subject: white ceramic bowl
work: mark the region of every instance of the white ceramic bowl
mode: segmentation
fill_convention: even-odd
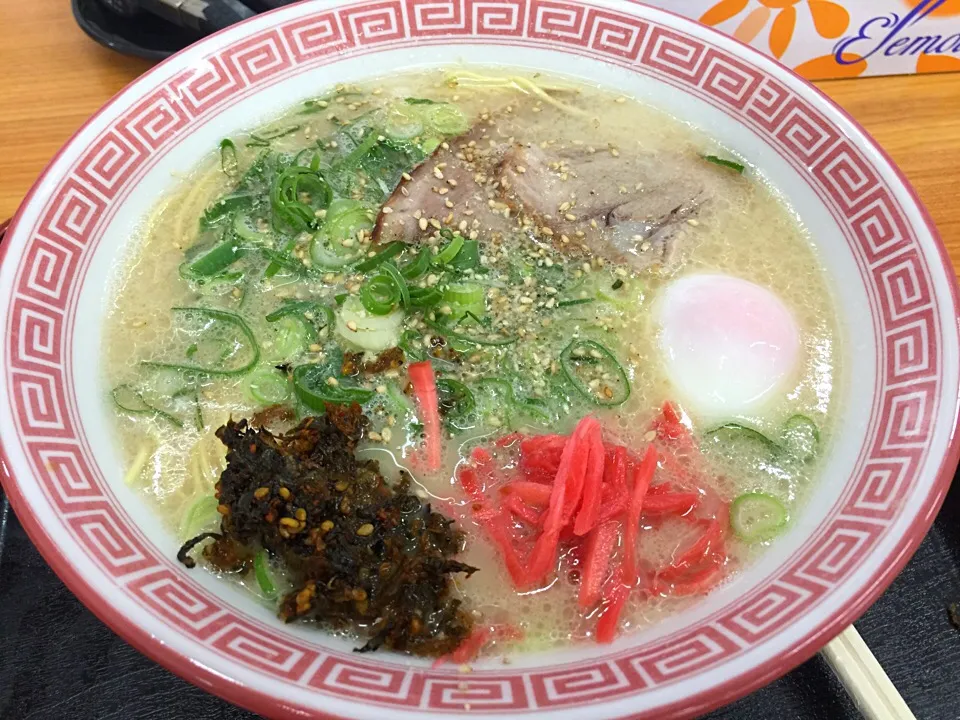
[[[27,197],[4,242],[0,277],[0,317],[4,318],[0,418],[5,487],[19,517],[50,564],[85,604],[129,642],[193,683],[264,714],[364,718],[446,717],[479,712],[496,717],[668,717],[693,715],[745,694],[802,662],[865,610],[905,563],[929,527],[957,465],[958,353],[957,302],[954,276],[929,218],[901,173],[853,121],[811,86],[772,61],[721,34],[670,14],[628,2],[551,0],[332,0],[301,4],[245,22],[183,51],[130,85],[88,122],[58,154]],[[285,626],[231,587],[175,563],[176,541],[123,482],[102,399],[106,391],[99,369],[106,287],[136,227],[159,195],[221,139],[331,85],[419,66],[459,63],[507,64],[579,77],[648,101],[701,128],[755,163],[807,223],[836,289],[847,375],[836,404],[841,430],[810,503],[790,529],[758,563],[681,615],[606,647],[587,645],[518,657],[513,664],[482,663],[468,676],[389,654],[356,655],[347,643],[304,628]]]

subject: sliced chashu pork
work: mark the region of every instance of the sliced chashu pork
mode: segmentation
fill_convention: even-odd
[[[518,226],[532,223],[554,236],[562,250],[576,251],[584,245],[591,253],[615,262],[626,262],[638,269],[670,263],[683,239],[687,223],[705,213],[719,194],[733,192],[742,180],[730,171],[704,162],[699,156],[675,153],[615,154],[608,152],[589,152],[578,147],[553,150],[528,142],[506,143],[490,123],[479,123],[467,133],[441,147],[402,181],[381,210],[374,233],[375,242],[413,242],[443,226],[466,227],[485,240],[517,230]],[[511,127],[516,137],[523,132]]]
[[[398,241],[412,243],[423,235],[433,233],[442,226],[458,227],[465,221],[468,232],[476,231],[478,236],[488,238],[494,233],[505,233],[515,228],[516,222],[510,218],[508,208],[496,198],[495,172],[507,147],[498,141],[491,142],[486,124],[478,124],[467,133],[442,145],[425,161],[410,173],[409,180],[403,179],[382,208],[374,232],[374,241],[380,243]]]
[[[707,211],[719,194],[734,192],[741,179],[728,170],[706,163],[699,156],[666,152],[630,155],[607,152],[588,152],[577,148],[552,151],[533,144],[515,144],[504,155],[499,172],[501,198],[517,213],[522,213],[554,234],[586,246],[591,252],[614,262],[628,262],[640,269],[656,264],[668,264],[675,255],[688,223]]]

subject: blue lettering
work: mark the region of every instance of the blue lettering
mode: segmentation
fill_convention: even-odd
[[[942,36],[939,35],[935,36],[918,36],[912,39],[910,46],[900,54],[902,55],[914,55],[922,53],[930,53],[933,47],[942,40]]]
[[[936,54],[955,53],[960,52],[960,33],[946,38],[934,49],[930,53]],[[946,43],[953,41],[953,45],[948,48]]]
[[[884,54],[888,57],[892,56],[897,53],[897,51],[905,45],[909,45],[912,39],[908,37],[906,38],[901,38],[892,43],[885,51]]]
[[[857,36],[843,39],[835,48],[834,53],[837,63],[843,65],[851,65],[866,59],[883,48],[886,44],[902,27],[899,16],[894,13],[889,16],[884,16],[873,18],[862,25]],[[894,25],[894,28],[873,51],[864,54],[852,53],[852,46],[863,41],[870,41],[874,39],[868,32],[872,25],[878,25],[882,28],[888,28]],[[856,58],[849,60],[844,56],[849,52]]]
[[[901,19],[897,14],[892,13],[888,16],[882,16],[873,18],[864,23],[856,36],[844,38],[834,49],[835,58],[838,64],[845,65],[851,65],[857,62],[863,61],[882,50],[892,43],[899,32],[907,27],[915,24],[930,14],[946,2],[946,0],[922,0],[917,6]],[[854,46],[860,47],[862,43],[876,40],[871,33],[872,26],[877,26],[881,29],[889,29],[889,31],[872,50],[861,52],[854,50]],[[856,59],[849,59],[843,56],[848,52]]]

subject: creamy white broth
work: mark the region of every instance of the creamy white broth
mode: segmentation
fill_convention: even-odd
[[[790,388],[760,416],[730,417],[774,436],[786,418],[803,414],[819,427],[822,447],[829,443],[839,359],[837,324],[827,280],[800,220],[774,191],[749,171],[747,179],[713,205],[708,217],[684,226],[680,259],[668,267],[635,271],[621,264],[568,256],[552,238],[517,232],[494,243],[478,233],[488,276],[505,282],[484,285],[487,306],[509,331],[525,333],[508,351],[468,350],[456,378],[466,383],[509,373],[530,397],[548,397],[560,352],[575,333],[612,347],[630,381],[630,399],[614,409],[597,408],[585,403],[560,407],[554,424],[527,429],[533,432],[569,432],[584,413],[594,412],[608,437],[636,449],[648,442],[649,422],[675,393],[666,377],[652,309],[661,289],[676,277],[705,271],[727,273],[773,290],[791,311],[801,331],[801,361]],[[107,319],[104,364],[109,386],[135,385],[152,405],[169,399],[171,378],[146,374],[141,361],[161,358],[177,346],[174,307],[211,303],[247,318],[262,347],[262,365],[280,362],[273,344],[277,327],[262,320],[285,299],[321,298],[333,304],[334,294],[357,294],[350,273],[333,271],[308,284],[282,272],[251,290],[238,284],[200,293],[179,275],[185,251],[202,239],[198,221],[205,210],[237,182],[222,171],[220,153],[214,151],[157,206],[128,262],[118,274],[113,303]],[[270,141],[270,149],[295,152],[336,131],[336,120],[351,120],[394,99],[418,96],[452,103],[489,126],[491,135],[508,139],[519,126],[527,137],[542,137],[549,147],[622,154],[638,148],[648,153],[685,152],[731,156],[705,135],[657,110],[597,88],[571,86],[567,80],[536,77],[541,86],[562,88],[554,97],[576,113],[511,88],[474,87],[450,83],[446,71],[392,77],[388,86],[374,82],[329,97],[326,108],[298,106],[268,124],[262,134],[296,125],[298,130]],[[184,541],[186,512],[199,498],[211,495],[223,462],[223,449],[211,432],[230,418],[249,417],[265,405],[250,394],[247,376],[202,378],[195,398],[185,396],[163,406],[184,423],[182,428],[146,414],[117,413],[117,437],[130,467],[129,479]],[[522,594],[514,590],[498,556],[472,521],[466,520],[468,540],[463,559],[481,569],[469,579],[456,578],[456,588],[470,608],[490,622],[507,621],[525,630],[524,648],[536,649],[590,636],[596,620],[578,609],[567,563],[548,587]],[[417,419],[388,407],[371,410],[371,436],[361,453],[380,460],[385,476],[395,476],[397,466],[411,470],[421,495],[445,505],[466,506],[466,500],[453,477],[455,465],[479,438],[501,436],[512,419],[491,408],[472,429],[445,437],[442,471],[427,474],[410,461],[417,444],[409,425]],[[761,491],[780,497],[794,515],[819,473],[818,462],[792,464],[788,472],[771,472],[749,447],[707,453],[712,489],[727,501],[744,492]],[[616,305],[600,301],[548,313],[545,282],[535,277],[533,284],[507,283],[507,268],[518,258],[540,271],[548,261],[567,269],[575,295],[606,292],[621,279]],[[641,557],[668,562],[692,531],[681,522],[641,530]],[[697,599],[636,597],[629,601],[621,625],[626,630],[647,625]],[[729,571],[734,572],[764,548],[731,541]],[[403,369],[372,379],[367,385],[382,398],[386,385],[405,383]],[[245,145],[250,136],[235,136],[241,173],[256,157]],[[333,338],[328,328],[323,345],[311,343],[298,362],[317,361]],[[694,413],[690,415],[695,431],[708,429]],[[195,406],[201,407],[203,430],[196,427]],[[536,295],[531,305],[519,299]]]

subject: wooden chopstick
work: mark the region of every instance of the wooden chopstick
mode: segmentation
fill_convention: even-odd
[[[820,651],[830,665],[865,718],[869,720],[916,720],[914,715],[856,629],[851,625]]]

